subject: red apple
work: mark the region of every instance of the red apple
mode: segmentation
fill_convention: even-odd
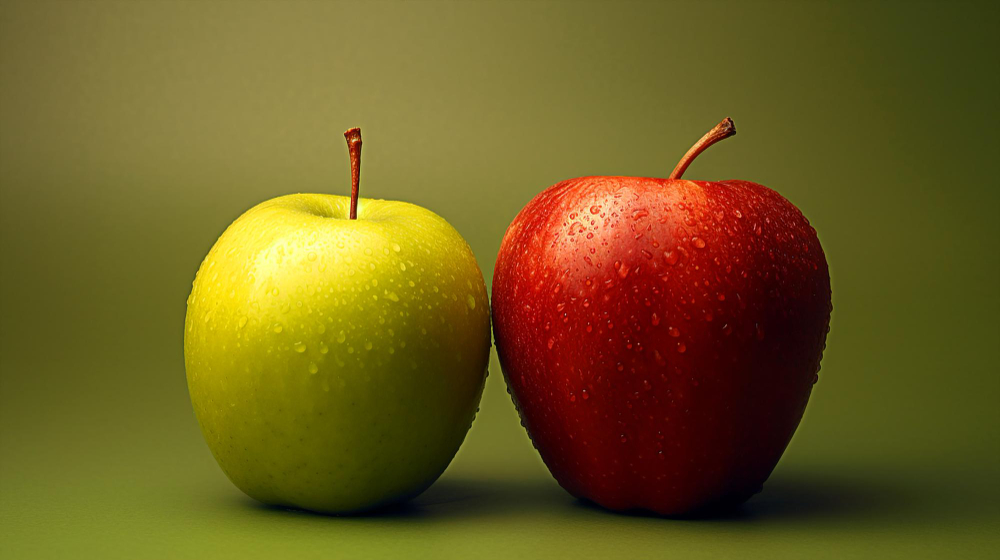
[[[759,491],[779,459],[801,419],[817,375],[829,325],[832,297],[827,262],[814,229],[795,206],[773,190],[747,181],[706,182],[679,179],[690,162],[709,145],[736,133],[732,121],[727,118],[691,148],[667,179],[632,177],[584,177],[561,182],[540,193],[520,212],[506,231],[495,267],[492,295],[494,336],[505,379],[528,434],[557,482],[573,495],[615,510],[643,509],[664,515],[686,514],[711,507],[742,502]]]

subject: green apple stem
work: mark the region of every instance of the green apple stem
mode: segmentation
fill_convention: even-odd
[[[344,133],[348,145],[351,165],[351,173],[352,181],[351,192],[350,213],[349,218],[353,220],[357,218],[357,210],[359,194],[361,154],[362,141],[360,128],[355,127],[348,130]]]
[[[706,149],[719,141],[732,136],[736,134],[735,125],[731,119],[727,117],[706,134],[691,147],[678,163],[668,178],[671,179],[680,179],[692,161]]]

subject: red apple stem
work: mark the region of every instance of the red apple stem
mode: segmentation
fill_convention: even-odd
[[[668,178],[671,179],[680,179],[682,175],[694,159],[709,147],[721,140],[732,136],[736,134],[735,125],[731,119],[727,117],[706,134],[691,147],[678,163]]]
[[[355,127],[347,130],[344,134],[348,144],[351,166],[351,173],[352,181],[351,192],[350,213],[349,218],[353,220],[357,218],[357,209],[359,197],[360,172],[362,140],[360,128]]]

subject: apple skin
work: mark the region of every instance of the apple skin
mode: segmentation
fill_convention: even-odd
[[[367,510],[411,498],[431,485],[451,461],[473,421],[483,389],[490,350],[489,307],[483,276],[467,243],[445,220],[424,208],[401,202],[361,199],[356,220],[347,220],[350,198],[330,195],[300,194],[276,198],[250,209],[223,233],[201,265],[188,301],[184,342],[187,377],[192,404],[207,443],[223,471],[241,491],[265,503],[337,514]]]
[[[538,195],[520,212],[505,234],[496,263],[492,292],[494,337],[505,379],[528,434],[556,481],[571,494],[613,510],[645,510],[664,515],[680,515],[744,501],[759,490],[773,469],[801,419],[819,369],[832,310],[828,265],[814,229],[795,206],[767,187],[744,181],[710,182],[630,177],[585,177],[558,183]]]

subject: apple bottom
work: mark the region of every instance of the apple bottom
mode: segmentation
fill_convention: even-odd
[[[497,348],[512,397],[535,447],[559,484],[571,494],[613,510],[646,510],[662,515],[693,514],[741,503],[756,493],[773,470],[799,424],[812,390],[824,346],[828,305],[820,298],[802,300],[801,313],[789,313],[785,306],[729,306],[730,299],[720,303],[724,320],[686,323],[681,337],[664,322],[645,330],[641,347],[624,338],[610,344],[607,334],[578,328],[573,336],[547,338],[550,343],[529,344],[525,341],[546,339],[545,325],[559,320],[514,305],[507,320],[497,320],[498,340],[512,340],[512,348],[498,342]]]

